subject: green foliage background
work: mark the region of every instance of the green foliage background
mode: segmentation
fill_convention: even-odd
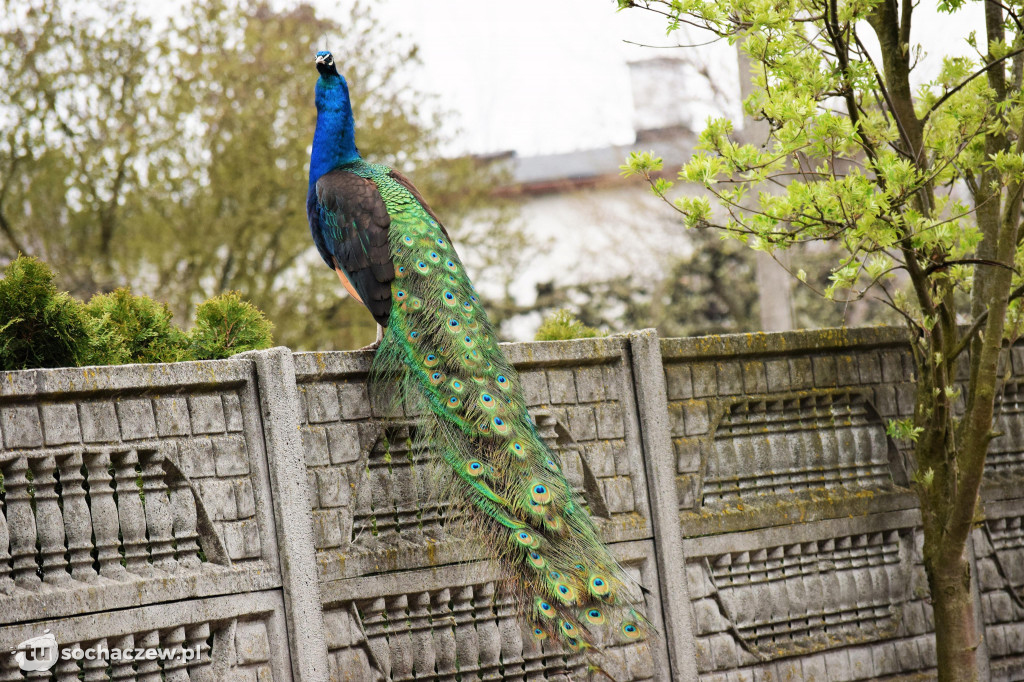
[[[374,339],[373,320],[346,296],[312,250],[304,211],[308,155],[315,119],[312,55],[328,43],[348,76],[359,125],[356,139],[364,156],[413,173],[419,187],[467,251],[480,246],[481,271],[517,252],[522,237],[508,228],[511,212],[491,199],[489,190],[502,179],[496,169],[469,158],[440,159],[439,115],[424,114],[430,98],[412,87],[406,69],[417,59],[415,47],[376,20],[365,3],[328,18],[304,3],[276,10],[270,3],[223,0],[189,2],[167,26],[154,24],[131,3],[115,1],[5,0],[0,26],[0,254],[0,266],[22,253],[39,257],[61,274],[57,284],[82,300],[126,286],[166,302],[178,319],[187,320],[197,302],[228,291],[240,291],[275,322],[280,342],[295,348],[353,348]],[[463,220],[472,211],[477,229]]]

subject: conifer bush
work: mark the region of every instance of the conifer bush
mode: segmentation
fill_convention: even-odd
[[[54,272],[37,258],[20,256],[4,269],[0,278],[0,371],[39,368],[220,359],[245,351],[263,349],[273,345],[272,324],[259,309],[232,291],[197,305],[195,327],[186,334],[174,323],[168,306],[147,296],[135,295],[126,287],[107,294],[96,294],[86,305],[56,288]]]
[[[594,338],[602,335],[598,330],[583,323],[570,311],[566,309],[561,309],[554,312],[544,319],[535,336],[535,340],[540,341],[577,339],[582,338]]]
[[[228,292],[208,300],[196,307],[196,326],[189,332],[191,356],[197,360],[226,358],[237,353],[271,347],[273,325],[257,307],[241,298],[237,292]]]
[[[85,306],[86,313],[92,318],[94,326],[92,333],[98,344],[102,357],[97,358],[95,364],[117,364],[171,362],[186,358],[186,336],[172,321],[172,313],[168,306],[147,296],[135,295],[127,288],[120,288],[108,294],[96,294]]]
[[[54,274],[46,264],[35,258],[20,256],[8,265],[0,282],[0,370],[10,370],[70,366],[86,363],[91,353],[90,322],[81,303],[63,292],[59,292],[53,282]]]

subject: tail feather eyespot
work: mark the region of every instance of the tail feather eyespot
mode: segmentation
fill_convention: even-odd
[[[590,578],[589,585],[590,591],[597,596],[607,596],[611,591],[611,586],[607,577],[600,575],[594,575]]]
[[[518,544],[524,547],[535,549],[538,543],[537,539],[532,534],[525,530],[520,530],[513,534],[513,540]]]
[[[584,611],[582,615],[586,621],[594,625],[602,625],[606,623],[606,616],[600,609],[592,608]]]
[[[544,640],[548,638],[548,634],[544,630],[540,628],[534,628],[532,632],[533,638],[539,641]]]
[[[515,441],[509,445],[508,449],[510,453],[514,457],[518,459],[525,459],[526,455],[525,449],[519,441]]]
[[[564,619],[560,621],[559,626],[561,630],[567,637],[574,638],[578,633],[576,626],[571,622]]]
[[[476,460],[472,460],[466,463],[466,471],[470,476],[477,477],[482,475],[485,473],[486,469],[480,461]]]
[[[621,632],[627,639],[634,640],[640,639],[643,635],[643,634],[639,627],[633,622],[624,622],[621,627]]]
[[[549,512],[545,514],[543,521],[545,527],[554,532],[561,533],[564,528],[564,523],[561,518]]]
[[[555,594],[558,599],[564,603],[571,604],[576,601],[576,591],[571,586],[564,583],[558,583],[555,587]]]
[[[535,551],[530,551],[527,555],[527,562],[537,570],[542,570],[546,565],[546,559]]]
[[[436,366],[440,362],[440,358],[435,354],[429,354],[424,358],[423,365],[427,368],[432,368]]]
[[[531,485],[530,494],[532,499],[539,504],[548,504],[551,500],[551,493],[549,487],[540,482],[535,482]]]
[[[552,619],[557,616],[557,612],[554,606],[539,596],[535,602],[536,611],[544,618]]]

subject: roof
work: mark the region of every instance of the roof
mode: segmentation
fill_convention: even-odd
[[[616,184],[620,179],[620,167],[632,151],[651,151],[664,160],[666,168],[680,167],[691,156],[696,139],[692,132],[682,127],[675,127],[670,129],[653,131],[640,131],[635,142],[629,145],[617,145],[563,153],[522,157],[514,152],[491,155],[491,159],[510,166],[512,181],[509,185],[499,189],[499,194],[539,194],[569,191],[600,185]]]

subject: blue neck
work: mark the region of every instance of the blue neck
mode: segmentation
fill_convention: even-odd
[[[311,188],[321,176],[340,166],[361,159],[355,144],[354,123],[347,84],[343,77],[336,75],[320,76],[316,86],[317,120],[311,154],[309,178]]]

